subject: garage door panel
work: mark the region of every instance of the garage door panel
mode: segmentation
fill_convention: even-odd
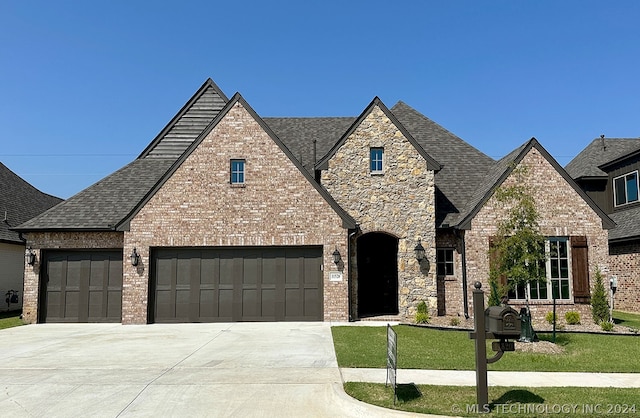
[[[156,294],[155,321],[164,322],[311,320],[322,320],[322,247],[240,247],[235,248],[169,249],[153,249],[154,271],[152,272]],[[161,303],[174,303],[175,313],[160,308]],[[167,269],[168,261],[173,256],[177,264]],[[191,310],[185,308],[187,299],[191,301]],[[178,290],[190,295],[177,295]],[[164,283],[170,283],[170,289],[165,287]],[[165,270],[173,268],[170,274]],[[168,289],[172,292],[163,295]],[[174,299],[167,302],[167,297]]]
[[[119,249],[108,251],[43,251],[43,262],[45,266],[40,292],[42,308],[38,319],[42,322],[120,322],[121,318],[122,276],[122,253]]]

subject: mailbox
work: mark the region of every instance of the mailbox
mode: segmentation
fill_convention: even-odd
[[[521,322],[518,312],[509,307],[495,306],[485,309],[485,331],[492,333],[498,338],[515,338],[520,337],[521,329]]]

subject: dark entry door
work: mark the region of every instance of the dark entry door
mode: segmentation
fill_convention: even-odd
[[[51,251],[44,254],[44,270],[41,280],[39,322],[121,322],[122,308],[122,253],[119,249],[115,251]]]
[[[241,247],[236,248],[160,248],[153,251],[153,261],[150,322],[221,322],[244,321],[323,321],[322,247]]]
[[[398,239],[383,233],[368,233],[358,238],[357,243],[358,295],[358,315],[362,317],[380,315],[398,314],[398,274],[397,265]]]

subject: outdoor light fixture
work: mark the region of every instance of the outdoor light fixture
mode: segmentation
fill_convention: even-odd
[[[138,265],[140,260],[140,256],[135,247],[134,248],[130,257],[132,266],[136,266]]]
[[[421,243],[422,242],[419,238],[417,244],[414,249],[415,255],[416,260],[420,262],[421,261],[425,258],[425,250]]]
[[[25,252],[25,260],[28,265],[33,266],[35,263],[36,258],[36,254],[32,249],[31,247],[28,247]]]
[[[333,256],[333,260],[336,265],[337,265],[340,263],[341,259],[341,255],[337,248],[336,249],[332,254]]]

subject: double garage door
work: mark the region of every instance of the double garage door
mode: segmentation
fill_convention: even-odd
[[[149,322],[223,322],[246,321],[323,321],[322,247],[270,247],[236,248],[165,248],[153,250],[150,275],[148,316]],[[39,322],[122,322],[123,255],[121,250],[101,251],[48,251],[44,255],[40,292]]]
[[[224,322],[247,321],[323,321],[322,262],[322,247],[254,247],[249,248],[209,248],[155,249],[152,253],[150,304],[150,322]]]

